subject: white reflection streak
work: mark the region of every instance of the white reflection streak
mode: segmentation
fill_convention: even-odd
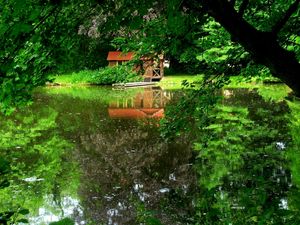
[[[32,224],[48,224],[52,222],[55,222],[67,217],[72,218],[74,211],[77,211],[81,218],[82,214],[83,216],[83,211],[81,210],[80,205],[78,200],[68,196],[62,198],[61,205],[62,211],[58,210],[54,210],[58,208],[58,207],[56,203],[49,199],[53,199],[52,195],[46,197],[45,204],[46,202],[47,207],[48,208],[44,207],[39,208],[38,213],[38,215],[34,217],[29,217],[29,223]],[[79,224],[75,222],[75,225],[84,224],[85,224],[85,221],[80,221]]]

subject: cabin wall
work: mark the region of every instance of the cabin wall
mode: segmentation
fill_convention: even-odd
[[[143,68],[144,72],[143,76],[146,77],[152,77],[153,75],[153,60],[144,60],[143,63]]]
[[[160,59],[160,63],[159,68],[160,66],[160,72],[162,78],[164,75],[164,59]]]
[[[122,65],[124,63],[128,61],[123,61],[125,60],[121,61],[109,61],[109,62],[108,66],[110,67],[118,65]]]
[[[109,61],[109,65],[107,66],[111,67],[117,65],[117,61]]]
[[[164,61],[163,57],[160,57],[159,61],[156,61],[152,59],[146,58],[143,59],[143,63],[142,67],[144,72],[143,76],[144,78],[157,79],[161,79],[164,75]],[[110,61],[109,62],[109,67],[120,65],[128,61],[121,60],[123,61],[112,60]],[[133,69],[134,70],[137,72],[138,72],[142,69],[141,68],[138,64],[137,66],[134,66]],[[155,69],[156,71],[156,72],[154,71]]]

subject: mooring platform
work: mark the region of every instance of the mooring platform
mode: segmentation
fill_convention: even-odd
[[[130,83],[116,83],[111,86],[116,87],[134,87],[147,86],[156,85],[156,83],[154,82],[132,82]]]

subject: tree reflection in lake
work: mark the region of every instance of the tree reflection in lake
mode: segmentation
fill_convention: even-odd
[[[291,116],[286,101],[275,102],[271,101],[266,101],[254,91],[240,90],[225,90],[226,95],[222,103],[216,107],[215,113],[210,118],[210,125],[204,128],[195,146],[199,154],[195,167],[199,176],[199,194],[197,200],[197,224],[300,224],[299,207],[294,202],[299,199],[299,191],[297,185],[291,181],[292,176],[290,167],[291,137],[289,120]]]
[[[69,154],[73,146],[67,141],[61,138],[55,120],[58,115],[56,111],[50,108],[45,108],[38,110],[29,109],[23,112],[18,112],[10,117],[1,117],[0,144],[0,158],[8,161],[11,169],[7,171],[6,178],[10,183],[4,188],[0,189],[0,212],[12,212],[10,217],[5,219],[11,223],[8,224],[15,224],[19,222],[25,221],[24,215],[30,213],[27,218],[30,224],[48,224],[65,216],[70,216],[79,205],[74,198],[76,198],[76,191],[78,183],[78,175],[75,163],[68,160],[67,154]],[[5,223],[2,216],[1,217],[1,222]]]
[[[75,94],[75,98],[58,96],[50,101],[60,101],[59,98],[64,98],[63,115],[60,119],[62,124],[67,120],[75,121],[80,113],[81,123],[80,128],[66,134],[76,142],[76,155],[82,171],[81,184],[79,191],[87,219],[90,223],[103,224],[138,224],[137,220],[144,221],[157,218],[164,224],[173,224],[177,221],[184,220],[192,216],[191,198],[183,204],[179,204],[168,207],[172,214],[166,212],[162,206],[167,204],[167,200],[177,195],[177,199],[186,198],[194,192],[196,179],[190,163],[192,152],[187,140],[180,139],[176,142],[168,144],[161,139],[158,130],[158,118],[152,118],[153,114],[145,113],[145,117],[137,119],[130,112],[128,116],[124,110],[122,116],[111,116],[110,109],[130,109],[139,111],[162,110],[169,98],[169,93],[160,89],[151,89],[147,88],[128,95],[124,98],[122,94],[127,91],[118,91],[122,96],[118,98],[115,97],[105,103],[95,99],[91,99],[87,102]],[[146,208],[137,212],[137,206],[141,209],[141,205]],[[107,90],[108,95],[114,95]],[[181,215],[176,214],[181,211]]]
[[[299,103],[290,103],[291,112],[285,101],[268,101],[259,96],[256,90],[239,89],[233,90],[224,90],[224,99],[216,108],[209,119],[210,124],[193,136],[198,137],[193,150],[189,139],[184,136],[179,137],[173,142],[167,143],[159,136],[158,118],[153,118],[159,110],[164,110],[170,96],[176,94],[163,90],[140,89],[119,91],[113,91],[107,88],[53,88],[35,93],[35,104],[28,111],[20,112],[13,117],[1,121],[1,154],[14,165],[15,173],[8,176],[13,185],[0,191],[1,212],[12,206],[22,206],[30,210],[30,218],[33,224],[44,224],[69,216],[78,224],[196,224],[299,224],[299,188],[300,183],[298,154],[299,140]],[[145,114],[145,118],[111,114],[110,109],[137,109]],[[289,123],[290,118],[294,118],[294,124]]]

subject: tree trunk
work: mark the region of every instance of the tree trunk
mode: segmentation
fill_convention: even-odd
[[[243,18],[233,7],[227,0],[204,0],[202,3],[210,15],[217,21],[231,34],[235,41],[241,44],[252,56],[257,63],[264,65],[269,68],[272,74],[284,82],[294,91],[297,96],[300,96],[300,79],[297,78],[300,76],[300,65],[294,53],[286,50],[278,43],[276,34],[269,32],[263,32],[256,29],[246,21]]]

